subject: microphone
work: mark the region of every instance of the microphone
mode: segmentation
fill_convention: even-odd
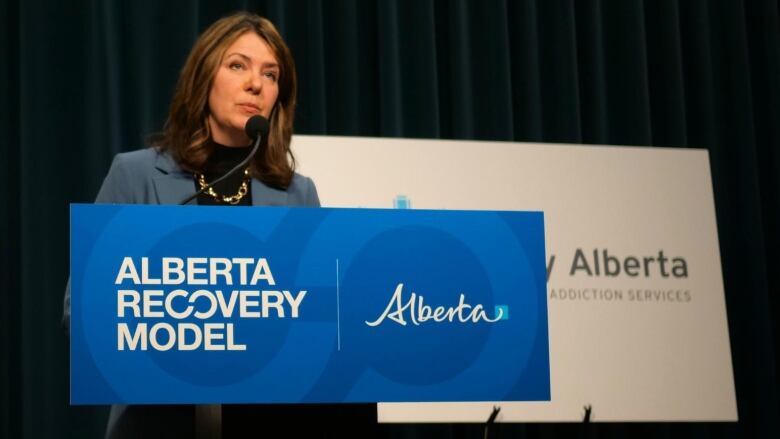
[[[269,130],[269,121],[262,116],[258,115],[254,115],[248,119],[245,125],[245,132],[250,139],[255,139],[259,136],[266,136]]]
[[[239,170],[244,168],[255,155],[260,146],[262,139],[267,136],[269,129],[269,121],[261,115],[254,115],[248,119],[245,125],[245,132],[250,139],[254,139],[254,144],[252,149],[245,159],[225,174],[204,187],[179,203],[179,205],[183,205],[187,204],[192,200],[216,184],[234,174]]]

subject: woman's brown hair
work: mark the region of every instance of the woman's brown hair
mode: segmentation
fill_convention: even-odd
[[[213,146],[208,120],[209,111],[208,100],[213,80],[226,50],[236,39],[247,32],[254,32],[270,46],[279,63],[278,96],[270,115],[270,128],[266,146],[253,159],[251,170],[254,177],[273,187],[285,189],[291,184],[295,166],[295,160],[290,148],[296,100],[297,83],[294,62],[289,49],[272,23],[268,20],[257,15],[245,12],[238,12],[217,21],[203,32],[193,46],[181,71],[170,106],[168,117],[162,132],[151,141],[158,149],[168,151],[184,170],[193,173],[202,172]]]

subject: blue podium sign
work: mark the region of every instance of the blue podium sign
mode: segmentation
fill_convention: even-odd
[[[549,358],[543,213],[535,212],[462,211],[110,205],[71,205],[71,400],[72,404],[261,403],[330,402],[541,401],[550,399]]]

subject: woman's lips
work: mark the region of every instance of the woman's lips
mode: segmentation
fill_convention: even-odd
[[[261,113],[260,109],[256,106],[249,104],[242,103],[237,105],[244,111],[251,114],[259,114]]]

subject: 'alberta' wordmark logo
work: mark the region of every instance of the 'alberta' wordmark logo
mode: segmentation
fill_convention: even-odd
[[[412,324],[417,325],[428,322],[446,322],[477,323],[481,321],[492,323],[508,319],[508,307],[504,305],[496,306],[496,315],[491,319],[487,314],[482,304],[472,305],[466,303],[465,294],[461,293],[457,305],[449,307],[440,306],[434,307],[426,304],[423,296],[413,292],[405,303],[403,297],[403,283],[398,283],[394,293],[382,314],[373,322],[365,321],[366,325],[373,327],[381,325],[387,318],[403,326],[407,326],[407,315]]]

